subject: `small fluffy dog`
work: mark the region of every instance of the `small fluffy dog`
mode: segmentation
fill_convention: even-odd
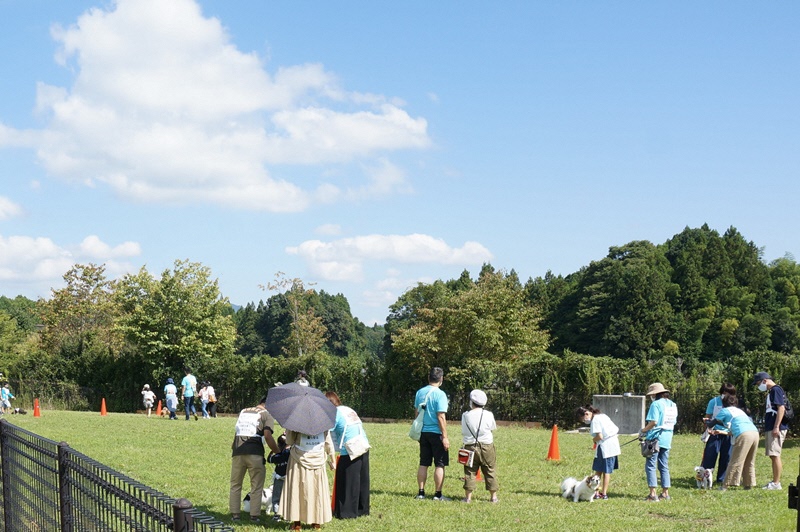
[[[566,499],[572,498],[573,502],[577,502],[581,500],[593,501],[594,495],[600,484],[600,477],[597,475],[592,475],[584,478],[583,480],[579,481],[573,477],[566,478],[561,484],[562,496]]]
[[[272,495],[273,489],[271,485],[268,487],[263,489],[262,496],[261,504],[262,508],[267,508],[271,506]],[[250,495],[251,494],[247,493],[242,503],[242,511],[246,513],[250,513]]]
[[[17,407],[13,409],[12,414],[18,414],[23,415],[27,414],[27,411],[26,410],[22,408]]]
[[[697,488],[702,489],[711,489],[713,485],[713,469],[706,469],[701,466],[696,466],[694,469]]]
[[[161,411],[157,414],[161,417],[169,417],[169,411],[167,407],[162,407]]]

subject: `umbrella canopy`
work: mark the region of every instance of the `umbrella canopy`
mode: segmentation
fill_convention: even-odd
[[[330,429],[335,425],[335,421],[337,409],[320,390],[307,386],[302,386],[296,383],[291,383],[269,389],[266,404],[267,409],[283,428],[309,435],[315,435]]]

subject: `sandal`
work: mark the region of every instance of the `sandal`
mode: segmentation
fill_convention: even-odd
[[[648,495],[648,496],[644,498],[644,501],[649,502],[659,502],[659,498],[656,496],[652,495]]]
[[[666,501],[670,501],[671,499],[672,498],[668,495],[663,494],[659,495],[659,500]]]

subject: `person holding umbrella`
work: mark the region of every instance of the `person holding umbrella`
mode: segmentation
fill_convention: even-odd
[[[313,529],[320,529],[321,525],[332,520],[330,491],[325,467],[326,463],[332,470],[336,467],[334,446],[329,431],[335,424],[337,409],[320,390],[296,382],[269,389],[266,407],[286,431],[287,443],[291,448],[284,486],[279,505],[282,519],[291,522],[290,530],[301,530],[301,522],[310,523]]]

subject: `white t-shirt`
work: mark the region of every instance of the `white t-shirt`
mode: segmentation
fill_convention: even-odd
[[[480,408],[476,408],[462,414],[462,435],[464,444],[472,444],[476,443],[474,435],[478,435],[478,442],[485,444],[493,444],[493,435],[492,431],[496,429],[496,423],[492,412]],[[480,421],[480,426],[477,425]]]
[[[602,449],[604,459],[620,455],[621,451],[618,436],[618,428],[606,414],[599,413],[593,415],[590,427],[590,432],[594,435],[601,434],[601,439],[598,443],[598,448]]]

